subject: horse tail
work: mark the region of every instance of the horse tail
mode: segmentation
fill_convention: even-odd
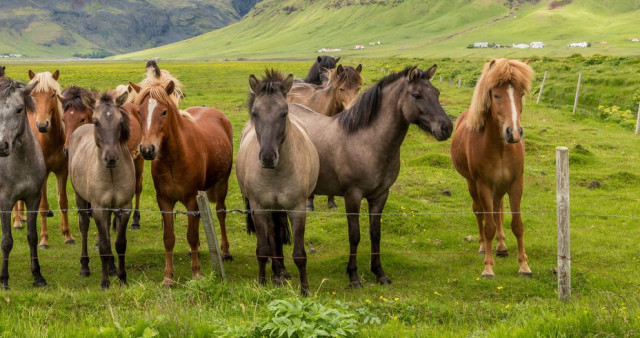
[[[255,233],[256,231],[255,224],[252,217],[251,212],[251,210],[248,198],[244,198],[245,205],[246,209],[246,221],[247,225],[246,229],[248,234]]]
[[[280,241],[284,244],[291,244],[291,230],[287,215],[283,210],[278,212],[273,212],[272,215],[274,226],[275,235],[280,237]]]

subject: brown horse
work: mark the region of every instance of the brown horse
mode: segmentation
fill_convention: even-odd
[[[152,172],[158,205],[163,214],[165,255],[164,285],[173,285],[173,253],[175,238],[172,212],[177,202],[181,202],[189,210],[187,238],[191,251],[191,268],[194,277],[200,277],[200,262],[198,257],[199,237],[199,218],[195,213],[198,209],[196,197],[198,191],[207,191],[210,201],[216,201],[216,210],[226,209],[225,200],[228,189],[228,180],[232,166],[232,126],[229,119],[220,111],[206,107],[192,107],[183,112],[179,111],[172,98],[173,90],[173,81],[164,87],[158,82],[142,88],[134,84],[130,84],[139,93],[136,102],[140,108],[142,117],[143,137],[140,150],[144,159],[152,161]],[[225,259],[230,260],[229,245],[226,234],[225,213],[218,211],[217,216],[220,223],[221,233],[221,247]]]
[[[520,212],[520,206],[523,189],[523,179],[525,147],[522,141],[523,130],[520,124],[523,97],[530,89],[533,71],[527,64],[515,60],[497,59],[486,64],[482,74],[476,85],[470,108],[458,117],[451,148],[452,161],[456,169],[467,181],[468,189],[473,201],[472,208],[476,215],[479,232],[480,252],[485,254],[483,277],[494,277],[493,271],[492,242],[497,230],[497,256],[507,256],[507,248],[504,242],[505,236],[503,229],[503,196],[508,193],[512,215],[511,228],[517,240],[518,248],[519,274],[523,276],[531,276],[524,247],[523,237],[524,229]]]
[[[58,97],[62,104],[64,113],[62,118],[65,126],[65,151],[68,147],[71,136],[77,128],[85,124],[93,123],[93,110],[92,108],[95,104],[95,97],[96,93],[80,87],[75,86],[71,86],[64,89],[60,97]],[[132,225],[132,229],[140,229],[140,216],[139,207],[142,188],[142,181],[144,165],[144,160],[139,154],[139,147],[142,137],[142,133],[139,114],[137,105],[130,103],[124,103],[120,106],[128,116],[129,129],[130,133],[127,143],[128,149],[134,161],[136,176],[135,208]],[[115,90],[108,93],[113,97],[119,97],[124,94]],[[128,91],[125,99],[129,99]]]
[[[251,92],[248,106],[251,118],[245,125],[236,161],[236,172],[241,192],[251,212],[247,219],[247,228],[249,232],[255,232],[257,237],[257,246],[256,253],[259,264],[259,281],[264,284],[266,280],[265,266],[271,257],[274,283],[279,285],[286,274],[284,269],[283,244],[288,242],[289,227],[287,219],[291,220],[294,240],[293,259],[300,273],[301,293],[307,295],[309,290],[306,269],[306,253],[304,247],[304,235],[306,219],[305,204],[307,197],[312,193],[317,181],[319,166],[319,158],[314,146],[303,127],[293,117],[289,116],[289,106],[285,98],[293,83],[292,73],[286,79],[278,71],[266,71],[266,76],[260,81],[252,74],[249,79]],[[266,210],[288,210],[274,212]]]
[[[121,284],[127,284],[125,267],[126,235],[126,227],[131,211],[131,202],[135,189],[135,171],[133,161],[127,147],[129,135],[129,115],[122,107],[126,98],[126,93],[115,99],[107,93],[103,93],[98,100],[87,100],[88,106],[92,111],[92,124],[83,124],[71,136],[69,144],[69,162],[71,181],[76,192],[76,203],[80,211],[79,224],[82,236],[81,276],[88,276],[90,272],[87,248],[87,239],[89,224],[89,214],[93,215],[98,230],[99,250],[102,263],[102,278],[101,285],[104,290],[110,286],[109,276],[110,267],[114,265],[114,259],[111,247],[109,223],[113,212],[116,223],[116,236],[115,245],[118,256],[118,268],[117,273]],[[123,209],[119,212],[114,212],[113,209]]]
[[[422,129],[429,132],[439,141],[448,139],[454,125],[439,103],[439,91],[429,82],[436,71],[435,65],[426,71],[413,67],[387,76],[361,94],[350,108],[333,117],[323,116],[303,107],[289,112],[300,119],[317,149],[320,160],[320,168],[318,180],[314,194],[344,196],[349,229],[350,254],[347,269],[351,286],[358,287],[362,285],[357,272],[357,249],[360,239],[359,215],[362,198],[366,198],[369,206],[369,232],[371,240],[371,269],[379,283],[388,284],[392,281],[383,271],[380,259],[381,216],[391,187],[400,172],[400,147],[409,129],[410,124],[415,124]]]
[[[31,128],[39,143],[43,153],[47,170],[47,178],[50,172],[55,173],[58,190],[58,200],[62,218],[61,229],[65,244],[75,244],[75,240],[71,235],[67,216],[68,202],[66,189],[68,173],[68,158],[63,150],[65,141],[64,125],[61,118],[63,111],[57,96],[61,94],[59,85],[57,81],[60,72],[56,70],[53,74],[49,72],[35,73],[29,69],[30,83],[37,83],[31,94],[35,103],[35,110],[29,112],[28,116]],[[41,230],[39,248],[49,248],[46,216],[50,211],[47,195],[47,179],[42,187],[42,195],[39,210],[41,214]],[[21,227],[21,213],[22,205],[18,203],[14,221],[14,227]]]
[[[326,71],[328,80],[325,84],[321,86],[305,83],[295,83],[287,95],[287,101],[295,103],[300,103],[317,112],[323,115],[332,116],[337,114],[350,107],[360,91],[363,81],[361,75],[362,65],[360,64],[355,68],[349,66],[343,67],[340,65],[335,69],[330,69]],[[313,195],[309,197],[307,205],[307,210],[314,210]],[[337,208],[333,196],[329,196],[328,199],[329,208]]]

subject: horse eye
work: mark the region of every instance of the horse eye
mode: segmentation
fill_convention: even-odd
[[[93,119],[93,121],[92,121],[95,127],[99,127],[100,125],[99,121],[97,119]]]
[[[54,92],[51,97],[52,98],[56,98],[57,94]]]
[[[166,116],[167,114],[167,110],[163,110],[161,114],[161,116]]]
[[[421,99],[422,97],[422,95],[418,93],[413,93],[412,96],[416,99]]]
[[[283,118],[287,117],[288,113],[289,112],[285,112],[283,113],[282,113],[280,117]]]
[[[500,95],[496,95],[498,94],[492,96],[496,99],[500,99]]]
[[[22,111],[23,113],[24,107],[18,107],[16,110],[16,114],[20,114]]]
[[[257,114],[255,112],[251,112],[250,116],[251,116],[252,119],[256,119],[257,118]]]
[[[82,123],[84,123],[86,121],[85,118],[83,118],[79,121]]]

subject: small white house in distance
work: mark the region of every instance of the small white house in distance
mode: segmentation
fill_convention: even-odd
[[[361,50],[365,49],[364,45],[355,45],[354,48],[354,50]]]
[[[475,42],[474,44],[474,48],[488,48],[489,43],[487,42]]]
[[[337,52],[341,51],[341,48],[323,48],[319,50],[318,49],[318,53],[324,53]]]
[[[574,42],[567,45],[570,47],[575,47],[584,48],[589,47],[589,46],[588,42],[584,42],[585,41],[581,42]]]
[[[526,44],[514,44],[513,43],[512,48],[523,49],[531,48],[530,47],[530,45]]]
[[[530,48],[542,48],[544,47],[544,43],[540,42],[533,42],[530,44]]]
[[[640,42],[640,40],[637,38],[630,38],[629,40],[632,42]]]

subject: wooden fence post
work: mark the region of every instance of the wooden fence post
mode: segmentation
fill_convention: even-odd
[[[440,76],[440,83],[444,82],[443,81],[443,78],[441,74]]]
[[[539,94],[536,103],[537,105],[540,102],[544,86],[547,76],[548,71],[544,71],[546,72],[544,73],[541,85],[539,92]]]
[[[557,262],[558,296],[559,300],[565,301],[569,301],[571,296],[570,235],[570,216],[569,193],[569,171],[568,148],[564,147],[556,147],[556,170],[557,192]]]
[[[461,84],[462,80],[461,82],[461,77],[459,77],[458,86],[458,88],[461,88]]]
[[[638,134],[640,131],[640,105],[639,103],[638,112],[636,126],[635,130],[635,134]]]
[[[209,250],[211,264],[213,270],[218,270],[223,280],[226,280],[226,276],[223,263],[218,240],[213,224],[213,219],[208,199],[205,191],[198,191],[197,199],[200,215],[200,219],[202,222],[203,227],[205,231],[207,243]]]
[[[580,71],[579,75],[576,92],[573,109],[573,113],[574,115],[577,107],[579,94],[579,93],[581,81],[581,73]]]

